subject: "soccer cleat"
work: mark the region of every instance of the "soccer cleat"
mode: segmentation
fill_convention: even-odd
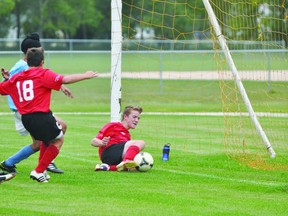
[[[117,171],[126,171],[136,167],[137,165],[135,161],[131,160],[125,160],[127,161],[123,161],[116,166],[117,167]]]
[[[57,167],[55,164],[56,163],[51,162],[48,166],[46,170],[50,172],[55,173],[61,174],[65,172],[64,171],[58,168]]]
[[[46,170],[43,172],[43,173],[46,179],[49,181],[51,177],[50,176]]]
[[[108,164],[103,163],[101,164],[96,164],[95,169],[95,171],[109,171],[110,167]]]
[[[8,173],[17,173],[16,166],[15,165],[11,166],[9,166],[5,165],[5,161],[2,161],[0,164],[0,169]]]
[[[46,178],[44,173],[37,173],[34,169],[30,174],[30,178],[39,182],[42,183],[48,182],[48,180]]]
[[[0,184],[5,181],[9,181],[10,180],[16,176],[16,173],[12,173],[6,174],[4,172],[0,172]]]

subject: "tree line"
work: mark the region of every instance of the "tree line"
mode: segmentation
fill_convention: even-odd
[[[1,20],[0,37],[5,37],[8,31],[11,27],[17,29],[17,38],[21,37],[21,35],[36,31],[40,34],[42,38],[61,38],[72,39],[109,38],[111,30],[111,23],[110,1],[106,0],[25,0],[0,0],[0,18]]]
[[[8,31],[11,27],[17,29],[17,38],[28,33],[37,31],[42,38],[88,39],[111,39],[111,0],[4,0],[0,0],[0,17],[1,21],[0,36],[2,38],[6,36]],[[122,0],[122,8],[123,14],[122,18],[123,34],[125,38],[132,38],[136,35],[135,28],[138,27],[144,29],[151,26],[155,32],[155,39],[177,39],[181,40],[210,37],[211,28],[208,19],[202,0]],[[234,40],[269,40],[274,39],[287,41],[287,1],[279,0],[250,0],[234,1],[212,0],[211,4],[216,14],[222,29],[224,35]]]

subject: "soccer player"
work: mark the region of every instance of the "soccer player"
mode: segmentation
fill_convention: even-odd
[[[99,132],[96,137],[91,140],[91,146],[99,147],[98,151],[102,164],[96,164],[95,171],[109,171],[129,171],[135,170],[136,164],[133,160],[136,155],[145,148],[145,142],[142,140],[131,140],[129,129],[135,129],[140,120],[140,116],[143,110],[140,106],[126,106],[123,112],[122,118],[122,122],[111,122],[105,125]]]
[[[11,96],[20,114],[21,114],[22,122],[25,128],[35,140],[44,142],[43,148],[40,148],[40,152],[43,156],[38,163],[37,167],[30,173],[30,178],[39,182],[48,182],[48,176],[44,173],[51,161],[57,156],[64,141],[63,132],[60,124],[56,120],[50,108],[51,94],[53,90],[60,90],[62,84],[69,84],[96,77],[99,75],[96,72],[88,71],[82,74],[62,75],[56,73],[48,69],[43,68],[44,60],[44,51],[42,47],[37,48],[30,48],[27,52],[27,61],[29,68],[23,72],[13,76],[13,77],[6,81],[0,83],[0,94]]]
[[[29,68],[26,59],[26,54],[28,49],[34,47],[41,47],[40,38],[38,33],[32,33],[26,36],[26,38],[22,41],[21,46],[21,50],[24,54],[24,58],[19,60],[11,69],[10,72],[6,71],[2,68],[2,74],[3,78],[7,80],[12,77],[16,74],[20,73]],[[32,138],[32,144],[25,146],[16,153],[0,163],[0,169],[6,172],[11,173],[17,173],[15,164],[16,164],[27,158],[31,155],[37,152],[42,144],[38,141],[37,141]],[[24,127],[22,123],[21,116],[18,111],[11,97],[9,95],[7,96],[9,108],[14,112],[14,116],[16,131],[22,136],[26,136],[30,134]],[[58,173],[60,174],[65,172],[57,167],[53,160],[48,166],[47,170],[53,173]],[[73,96],[69,89],[62,84],[61,89],[65,95],[69,97],[73,97]],[[65,122],[61,119],[55,116],[58,122],[62,125],[62,129],[65,134],[67,126]],[[42,155],[38,158],[40,159]]]

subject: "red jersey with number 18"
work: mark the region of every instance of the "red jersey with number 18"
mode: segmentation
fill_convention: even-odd
[[[10,95],[12,98],[20,114],[25,114],[37,112],[50,112],[50,103],[52,90],[56,90],[59,91],[61,87],[63,78],[65,76],[56,73],[50,70],[39,67],[32,67],[27,70],[13,76],[7,81],[0,83],[0,94],[5,95]]]

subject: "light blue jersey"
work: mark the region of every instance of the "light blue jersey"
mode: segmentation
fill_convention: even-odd
[[[27,62],[22,59],[20,60],[11,68],[10,72],[10,76],[9,78],[13,77],[12,76],[21,72],[28,69],[29,67],[27,63]],[[11,110],[15,112],[16,110],[17,112],[17,109],[11,97],[8,95],[7,97],[8,101],[8,105]]]

